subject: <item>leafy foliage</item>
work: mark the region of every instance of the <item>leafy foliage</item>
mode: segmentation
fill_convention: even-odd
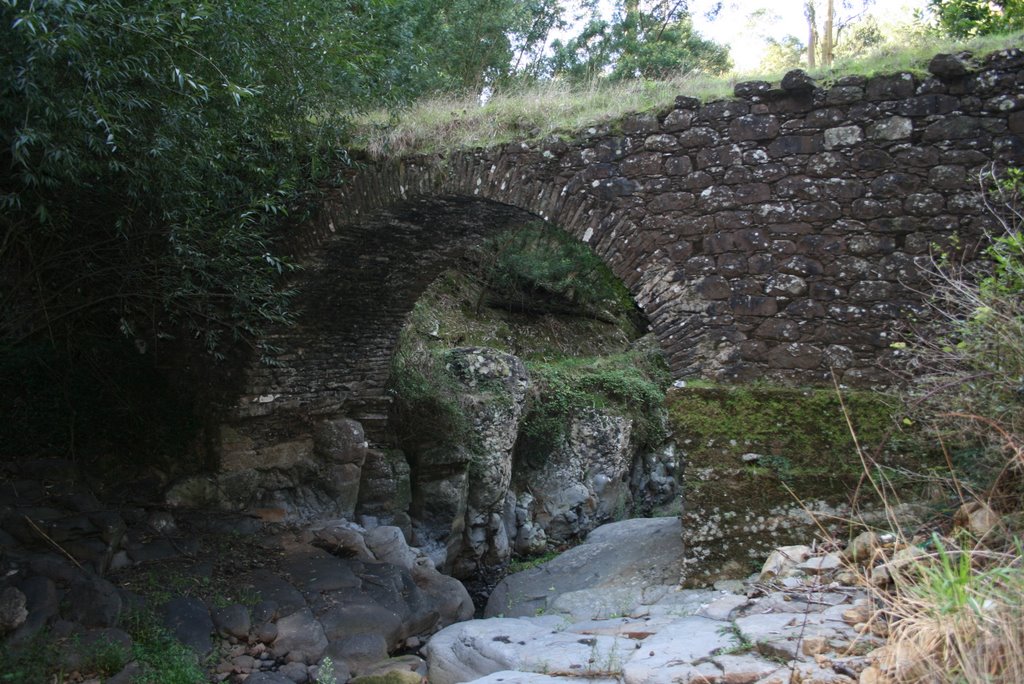
[[[941,33],[958,38],[965,38],[980,35],[1004,33],[1024,29],[1024,2],[1020,0],[930,0],[928,7],[936,29]]]
[[[0,412],[5,418],[0,424],[0,458],[18,459],[35,452],[66,455],[79,461],[94,458],[90,474],[105,482],[107,473],[118,473],[108,483],[134,475],[142,475],[145,468],[157,467],[167,475],[181,475],[180,468],[191,465],[175,457],[184,451],[199,426],[190,406],[191,394],[171,384],[127,340],[95,336],[58,349],[44,341],[0,350],[0,384],[6,389],[0,398]]]
[[[482,0],[420,3],[414,0],[291,1],[204,3],[197,0],[157,0],[153,2],[0,0],[0,373],[13,376],[29,366],[34,370],[16,385],[24,411],[40,420],[35,447],[77,452],[70,430],[122,420],[117,411],[83,422],[80,416],[97,413],[103,402],[78,386],[101,378],[117,392],[121,370],[116,363],[96,364],[91,350],[118,346],[117,337],[126,339],[145,364],[157,365],[194,347],[221,358],[241,342],[258,345],[267,326],[291,323],[294,313],[284,277],[292,268],[281,241],[315,206],[319,187],[346,165],[347,124],[352,114],[370,105],[404,102],[436,89],[477,86],[511,72],[513,58],[532,52],[557,20],[554,3],[506,1],[498,14],[486,12]],[[29,392],[28,383],[63,377],[40,395]],[[532,10],[541,9],[547,23],[532,19]]]
[[[479,94],[483,88],[503,88],[514,82],[539,76],[544,70],[544,52],[551,31],[565,27],[562,4],[554,0],[407,0],[409,16],[417,16],[412,38],[424,63],[412,73],[412,90],[418,93],[437,91],[458,92],[470,91]]]
[[[649,11],[645,11],[638,0],[627,0],[618,4],[614,20],[607,21],[595,15],[578,36],[564,43],[557,41],[553,42],[552,73],[578,81],[590,80],[608,74],[613,80],[637,78],[664,78],[669,75],[693,72],[722,73],[731,66],[727,48],[701,37],[695,31],[685,3],[656,3]]]
[[[325,173],[322,145],[339,132],[315,118],[327,102],[335,56],[322,56],[322,46],[344,41],[327,12],[290,3],[240,3],[212,6],[169,0],[138,6],[112,0],[33,3],[9,0],[0,5],[4,48],[0,61],[3,89],[0,108],[4,149],[0,193],[4,293],[0,329],[5,340],[17,342],[44,331],[53,338],[98,317],[144,345],[180,329],[200,337],[206,349],[217,349],[225,337],[253,336],[265,322],[287,320],[287,291],[276,288],[276,278],[289,265],[272,253],[273,229],[282,214],[301,215],[310,191],[309,181]],[[305,45],[307,33],[318,37],[321,47]]]

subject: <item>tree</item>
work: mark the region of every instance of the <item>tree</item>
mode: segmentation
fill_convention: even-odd
[[[929,0],[928,10],[932,18],[934,27],[941,33],[957,38],[964,38],[980,35],[1009,32],[1024,29],[1024,0]]]
[[[0,0],[0,342],[13,343],[42,334],[58,339],[85,323],[118,329],[147,348],[166,336],[196,335],[211,352],[236,339],[256,340],[264,324],[289,319],[288,292],[276,286],[287,266],[275,244],[312,207],[317,185],[345,162],[346,123],[354,112],[389,101],[401,103],[436,90],[476,88],[506,80],[530,65],[560,15],[554,0],[235,0],[207,5],[197,0],[155,0],[144,4],[113,0],[51,2]]]
[[[118,387],[129,364],[160,364],[169,345],[181,352],[204,348],[215,358],[240,345],[258,346],[268,325],[290,322],[295,313],[282,277],[291,267],[281,246],[290,229],[316,208],[319,189],[346,166],[347,123],[357,111],[387,103],[402,103],[441,89],[476,86],[506,78],[533,58],[558,15],[553,0],[229,0],[215,4],[193,0],[0,0],[0,377],[8,391],[0,404],[0,413],[11,416],[6,399],[21,402],[18,416],[39,415],[41,427],[66,418],[72,425],[64,434],[83,434],[74,421],[98,404],[93,388],[113,386],[108,396],[129,396]],[[50,387],[59,400],[30,405],[38,387]],[[91,422],[123,425],[122,417]]]
[[[805,53],[805,47],[796,36],[788,35],[779,39],[767,38],[764,56],[761,62],[762,68],[769,72],[779,71],[794,68],[800,65],[801,58]]]
[[[655,2],[645,9],[638,0],[626,0],[619,4],[612,20],[607,22],[595,14],[579,35],[564,45],[556,41],[553,47],[552,72],[578,81],[607,74],[612,79],[637,78],[664,78],[670,75],[692,72],[721,73],[731,66],[727,48],[703,38],[695,31],[685,2]]]
[[[808,39],[806,45],[807,64],[809,68],[815,68],[819,59],[824,66],[830,67],[834,61],[836,48],[844,31],[861,19],[871,4],[873,0],[860,0],[856,3],[852,0],[841,0],[841,13],[837,13],[834,0],[811,0],[805,0],[804,11],[808,27]]]

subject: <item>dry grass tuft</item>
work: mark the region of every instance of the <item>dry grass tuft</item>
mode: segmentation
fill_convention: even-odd
[[[876,654],[878,670],[890,681],[903,683],[946,682],[997,682],[1009,684],[1024,681],[1024,559],[1019,545],[1006,551],[993,551],[977,543],[959,547],[954,540],[935,536],[932,540],[933,551],[917,559],[912,566],[895,575],[892,587],[874,589],[875,597],[882,607],[879,616],[888,626],[888,645]]]
[[[422,100],[403,110],[379,110],[365,114],[356,121],[354,145],[374,158],[406,156],[492,146],[516,140],[533,141],[552,136],[571,138],[590,127],[616,122],[628,113],[656,111],[672,106],[677,95],[685,95],[707,101],[731,96],[736,83],[749,80],[779,81],[784,73],[732,73],[722,77],[691,75],[660,81],[599,82],[576,86],[560,81],[547,81],[516,91],[496,94],[483,104],[477,94],[444,96]],[[928,60],[936,53],[970,50],[978,54],[1020,45],[1024,33],[958,42],[927,36],[915,36],[906,44],[885,47],[855,60],[837,62],[832,68],[813,71],[812,75],[824,84],[850,74],[870,75],[906,71],[923,74]]]

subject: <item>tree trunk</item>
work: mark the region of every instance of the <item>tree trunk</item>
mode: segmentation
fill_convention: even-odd
[[[822,52],[822,63],[826,66],[831,67],[833,61],[834,43],[834,33],[833,29],[834,21],[834,0],[827,0],[827,12],[824,25],[821,54]]]
[[[815,13],[814,0],[807,0],[805,7],[805,15],[807,19],[808,25],[807,58],[809,70],[816,68],[816,59],[817,41],[818,35],[815,23]]]

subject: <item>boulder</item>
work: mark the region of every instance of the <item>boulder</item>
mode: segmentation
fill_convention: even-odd
[[[433,684],[456,684],[504,670],[519,670],[538,673],[564,673],[584,677],[601,674],[605,658],[621,648],[616,638],[609,636],[582,637],[578,634],[559,631],[562,619],[552,616],[544,618],[498,618],[460,623],[448,627],[432,637],[425,650],[429,668],[429,681]]]
[[[439,616],[438,626],[442,627],[472,618],[475,610],[471,597],[461,581],[438,572],[430,560],[424,557],[419,557],[411,569],[414,582],[431,600]]]
[[[241,639],[247,638],[251,627],[251,622],[248,608],[240,604],[233,604],[220,608],[214,608],[211,612],[213,623],[217,630],[223,634]]]
[[[231,511],[271,509],[283,519],[302,520],[332,516],[352,517],[360,492],[363,464],[370,454],[360,423],[346,418],[320,420],[312,429],[312,434],[299,435],[289,441],[262,447],[234,426],[227,424],[219,426],[215,439],[215,449],[220,457],[221,471],[212,476],[193,476],[175,483],[164,496],[169,505],[190,508],[219,508]]]
[[[272,644],[272,653],[277,659],[286,657],[293,662],[317,663],[324,654],[328,646],[328,642],[321,623],[315,619],[311,610],[305,608],[277,620],[278,637]]]
[[[604,525],[591,532],[584,542],[543,565],[507,577],[495,587],[485,609],[485,616],[526,616],[555,611],[569,614],[578,620],[629,614],[640,607],[675,591],[685,550],[679,541],[680,525],[678,518],[656,518],[651,519],[633,519]]]
[[[199,599],[191,597],[175,597],[170,600],[164,610],[164,625],[174,637],[193,650],[202,658],[211,652],[213,648],[213,642],[211,635],[213,628],[213,623],[206,605]]]
[[[781,81],[781,88],[788,92],[796,94],[808,93],[812,91],[816,88],[815,80],[804,71],[800,69],[795,69],[786,73]]]
[[[602,522],[623,517],[632,504],[629,480],[633,464],[634,449],[631,441],[632,419],[597,410],[590,410],[573,417],[566,442],[552,453],[540,467],[525,471],[523,488],[531,492],[535,500],[534,523],[544,529],[547,539],[563,541],[579,538]]]
[[[80,578],[73,582],[68,590],[67,599],[69,606],[65,614],[68,619],[89,627],[113,627],[118,623],[123,607],[122,597],[115,586],[105,579],[95,576],[89,575]]]
[[[0,636],[10,632],[23,624],[28,616],[28,612],[26,608],[26,597],[20,590],[14,587],[6,587],[0,594]]]
[[[364,539],[366,545],[376,559],[392,564],[407,570],[411,569],[416,561],[417,555],[408,545],[401,529],[393,526],[379,526],[366,532]]]

